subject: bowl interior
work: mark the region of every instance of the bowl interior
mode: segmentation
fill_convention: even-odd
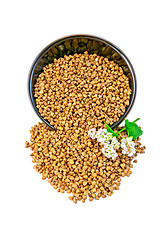
[[[116,63],[123,69],[124,73],[129,79],[130,86],[132,93],[130,99],[130,105],[126,108],[126,112],[120,117],[120,119],[111,126],[113,128],[117,126],[122,122],[129,112],[133,104],[135,98],[136,90],[136,79],[134,70],[130,62],[123,52],[111,43],[103,39],[97,37],[85,35],[74,35],[76,36],[71,36],[60,39],[54,42],[49,45],[38,55],[33,64],[29,76],[29,93],[31,100],[33,106],[36,112],[43,122],[53,129],[56,129],[52,125],[41,116],[37,108],[35,103],[34,92],[34,86],[39,75],[43,71],[43,67],[50,63],[52,63],[54,58],[59,58],[65,55],[72,55],[75,53],[83,53],[87,51],[91,54],[95,53],[100,56],[107,57],[111,62],[112,60]]]

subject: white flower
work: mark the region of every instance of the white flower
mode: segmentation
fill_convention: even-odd
[[[108,141],[112,140],[113,136],[113,134],[107,131],[106,137],[106,141]]]
[[[96,129],[94,128],[90,129],[89,128],[88,135],[93,139],[95,139],[96,131]]]
[[[102,149],[102,153],[108,158],[116,159],[115,158],[119,155],[116,153],[116,149],[120,148],[120,144],[114,135],[106,129],[104,129],[100,128],[96,133],[96,129],[94,128],[88,131],[89,136],[93,139],[97,138],[97,141],[101,143],[101,144],[105,146]]]
[[[105,141],[105,138],[103,137],[98,137],[97,140],[99,142],[103,145]]]
[[[95,136],[96,136],[98,142],[101,142],[99,143],[104,144],[105,140],[106,142],[108,132],[107,129],[99,129],[96,134]]]
[[[135,148],[135,144],[133,140],[132,142],[132,137],[127,137],[129,138],[123,138],[121,141],[121,148],[123,149],[122,152],[123,154],[127,154],[129,157],[133,156],[136,152]]]
[[[101,128],[97,131],[96,136],[97,139],[100,138],[105,135],[106,131],[103,130],[106,130]]]
[[[104,145],[104,147],[102,149],[102,153],[108,158],[110,158],[115,159],[118,155],[114,147],[110,144],[111,145]]]
[[[111,144],[113,145],[115,149],[119,149],[120,148],[120,144],[116,138],[117,137],[113,137],[112,140]]]
[[[93,139],[97,138],[97,141],[101,143],[103,145],[102,152],[107,158],[110,158],[115,159],[118,155],[116,151],[116,149],[120,149],[120,145],[123,150],[122,151],[123,154],[127,154],[129,157],[133,156],[136,152],[135,148],[135,144],[133,140],[132,142],[132,137],[123,138],[121,141],[121,144],[119,142],[115,136],[113,136],[113,134],[106,129],[103,129],[101,128],[97,131],[97,133],[95,128],[93,128],[88,131],[88,135]]]
[[[106,148],[104,146],[102,149],[102,152],[105,156],[106,152]]]

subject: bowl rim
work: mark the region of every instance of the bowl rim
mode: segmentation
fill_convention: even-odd
[[[35,103],[32,91],[32,88],[33,74],[38,62],[45,53],[52,47],[58,43],[75,38],[90,38],[90,39],[102,42],[105,44],[106,44],[116,51],[122,57],[126,63],[129,69],[132,76],[133,82],[133,86],[132,95],[130,99],[130,103],[127,109],[123,115],[121,116],[117,122],[113,123],[111,127],[112,129],[120,125],[129,113],[135,101],[137,90],[137,84],[136,75],[133,67],[130,61],[123,51],[118,47],[114,44],[109,41],[102,38],[94,35],[82,34],[75,34],[73,35],[69,35],[58,39],[52,42],[45,47],[37,56],[33,62],[30,69],[28,76],[28,89],[29,97],[31,101],[33,107],[35,111],[41,120],[49,127],[54,130],[56,130],[57,129],[53,126],[46,120],[42,117],[37,108]]]

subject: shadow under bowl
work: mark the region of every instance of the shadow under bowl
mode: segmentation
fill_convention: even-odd
[[[34,95],[34,86],[38,77],[42,72],[44,67],[50,63],[52,63],[55,57],[57,59],[66,55],[72,55],[76,53],[83,53],[87,50],[90,55],[95,53],[100,56],[106,57],[111,61],[113,61],[119,65],[123,69],[124,73],[129,79],[129,84],[132,91],[130,98],[129,104],[125,112],[119,119],[119,120],[112,125],[111,128],[117,127],[126,117],[130,111],[132,107],[135,100],[136,92],[136,77],[135,72],[131,63],[124,53],[117,47],[113,44],[108,41],[98,37],[89,35],[72,35],[57,40],[53,42],[44,48],[38,55],[34,61],[32,65],[31,69],[29,73],[29,94],[33,107],[37,114],[44,123],[49,127],[55,130],[54,126],[53,126],[46,120],[41,116],[36,105],[36,101]]]

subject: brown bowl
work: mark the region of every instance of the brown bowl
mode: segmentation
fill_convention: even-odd
[[[57,40],[53,42],[44,48],[38,55],[34,61],[32,65],[31,69],[29,73],[29,93],[30,97],[33,107],[37,114],[44,123],[51,128],[55,130],[54,126],[53,126],[46,120],[41,116],[36,105],[34,94],[34,86],[39,75],[43,71],[43,67],[50,63],[52,63],[54,58],[62,57],[65,55],[72,55],[75,53],[83,53],[86,51],[88,51],[90,55],[95,53],[101,56],[106,57],[111,60],[118,64],[123,70],[125,75],[129,78],[129,82],[132,92],[129,104],[124,114],[120,117],[121,118],[110,127],[113,128],[117,127],[126,117],[130,111],[132,107],[135,100],[136,92],[136,77],[135,72],[131,63],[124,53],[117,47],[113,44],[108,41],[101,38],[95,36],[85,35],[72,35]]]

